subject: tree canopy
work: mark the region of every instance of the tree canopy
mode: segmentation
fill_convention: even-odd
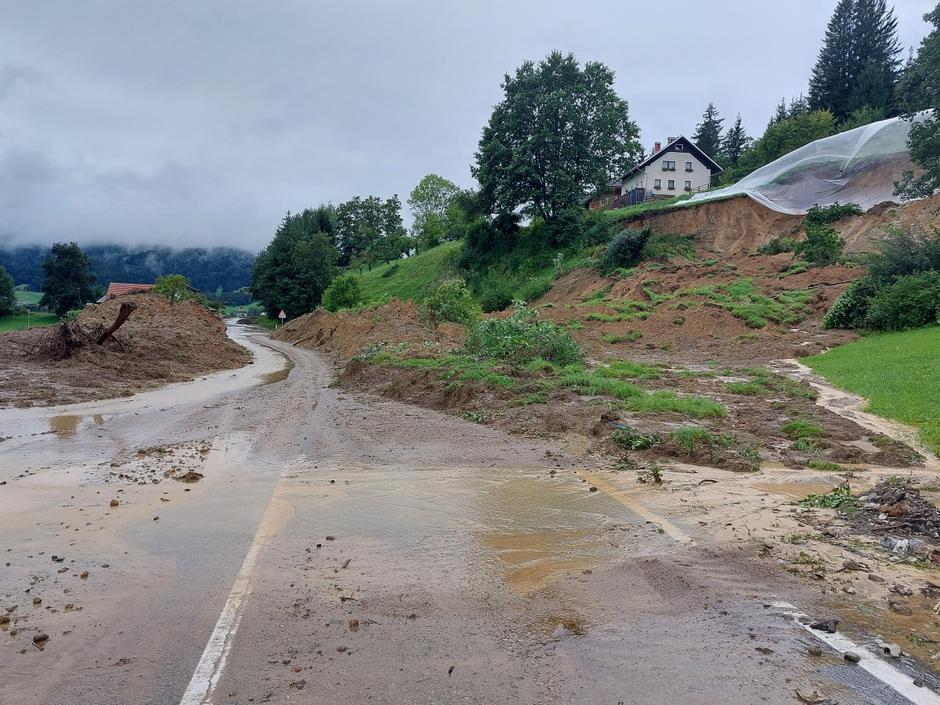
[[[332,206],[321,206],[316,209],[307,209],[299,214],[287,213],[281,222],[271,243],[258,254],[252,272],[251,291],[254,297],[261,302],[269,316],[276,317],[281,309],[291,318],[313,311],[320,302],[322,294],[334,276],[339,255],[330,234],[321,229],[330,227],[334,220]]]
[[[418,250],[428,249],[445,240],[457,239],[462,235],[461,220],[456,200],[460,190],[454,183],[434,173],[425,175],[411,192],[407,203],[412,210],[413,222],[412,230]]]
[[[96,299],[94,286],[96,279],[90,268],[90,260],[75,242],[53,244],[42,265],[44,277],[42,286],[43,296],[40,301],[40,306],[48,309],[59,315],[63,315],[71,310],[80,308]]]
[[[356,197],[336,207],[336,223],[335,240],[340,253],[340,264],[344,266],[364,264],[371,266],[374,262],[395,260],[410,248],[410,243],[403,225],[400,212],[401,208],[400,201],[397,195],[384,201],[376,196]]]
[[[827,27],[823,43],[813,70],[810,85],[809,105],[814,110],[830,110],[840,123],[865,105],[895,115],[894,93],[900,67],[898,57],[901,47],[898,37],[896,17],[884,0],[839,0]]]
[[[916,122],[912,125],[908,140],[912,161],[923,169],[923,173],[916,175],[912,172],[907,173],[901,181],[896,184],[896,192],[905,197],[923,197],[932,195],[940,186],[940,119],[937,109],[940,104],[940,2],[935,9],[924,16],[925,21],[933,24],[933,29],[923,41],[915,57],[906,68],[899,87],[899,100],[909,118],[919,110],[934,109],[926,121]]]
[[[537,64],[526,60],[511,77],[508,73],[502,82],[503,99],[495,108],[483,131],[472,172],[481,185],[481,197],[492,212],[511,212],[519,208],[527,215],[550,221],[561,212],[574,206],[587,194],[602,188],[612,179],[621,175],[641,157],[642,149],[638,141],[638,128],[630,119],[627,102],[617,96],[613,89],[614,73],[601,62],[586,62],[583,69],[573,55],[554,52]]]
[[[743,124],[741,116],[739,112],[734,122],[721,140],[720,158],[727,166],[736,167],[745,151],[749,148],[753,140],[748,136]]]
[[[157,278],[155,281],[153,291],[163,296],[172,302],[177,303],[186,300],[192,300],[201,301],[203,298],[198,292],[194,290],[189,279],[183,275],[177,274],[169,274]]]

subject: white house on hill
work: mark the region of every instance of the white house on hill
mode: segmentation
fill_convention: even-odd
[[[621,178],[611,183],[609,192],[592,197],[588,203],[589,209],[596,209],[625,206],[661,197],[669,197],[703,190],[709,187],[714,176],[722,172],[722,167],[685,137],[671,138],[664,147],[657,141],[651,155],[633,167]]]

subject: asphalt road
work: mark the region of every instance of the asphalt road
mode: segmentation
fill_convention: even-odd
[[[815,615],[823,609],[812,592],[786,575],[713,540],[697,522],[667,514],[631,480],[580,465],[547,442],[517,438],[454,417],[332,388],[329,364],[315,353],[266,342],[294,362],[289,374],[275,374],[286,359],[250,342],[259,355],[255,366],[126,400],[55,409],[0,411],[0,544],[0,612],[12,617],[0,630],[0,703],[67,705],[238,703],[618,703],[642,705],[792,703],[798,688],[844,703],[907,703],[905,698],[800,627],[783,601]],[[202,476],[195,483],[177,481],[189,469]]]

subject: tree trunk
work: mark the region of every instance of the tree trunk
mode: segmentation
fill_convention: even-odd
[[[130,315],[136,308],[135,304],[130,302],[126,302],[121,304],[118,315],[115,321],[109,328],[102,332],[96,340],[96,344],[101,345],[113,335],[124,323]]]

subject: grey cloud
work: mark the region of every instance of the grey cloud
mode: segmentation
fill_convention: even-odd
[[[469,187],[469,167],[482,127],[500,96],[501,77],[527,58],[538,59],[555,48],[605,62],[617,72],[617,90],[629,101],[646,145],[672,134],[691,133],[707,101],[714,101],[727,119],[740,110],[751,132],[760,132],[778,99],[803,92],[833,3],[796,0],[783,11],[749,0],[677,3],[667,11],[654,4],[624,4],[622,12],[608,3],[552,0],[444,2],[438,0],[313,2],[308,0],[121,3],[99,0],[30,3],[0,0],[0,37],[4,66],[0,71],[0,242],[48,242],[54,239],[242,246],[254,249],[265,244],[284,211],[367,194],[406,196],[422,175],[432,170]],[[934,0],[910,0],[898,9],[904,44],[917,44],[927,28],[919,19]]]

